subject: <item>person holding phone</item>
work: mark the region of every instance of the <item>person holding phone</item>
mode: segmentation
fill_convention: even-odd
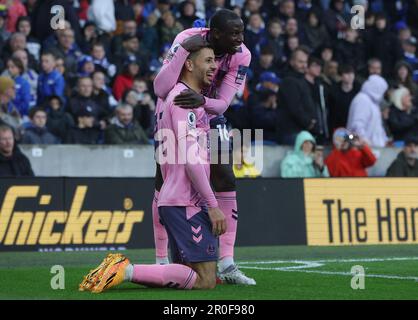
[[[329,173],[324,161],[323,146],[316,146],[316,141],[312,134],[307,131],[301,131],[297,136],[293,151],[286,155],[281,164],[281,177],[286,178],[297,178],[329,177]]]

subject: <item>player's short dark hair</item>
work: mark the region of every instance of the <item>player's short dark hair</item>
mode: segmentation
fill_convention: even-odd
[[[233,11],[228,9],[222,9],[217,11],[216,11],[214,15],[210,18],[209,23],[209,27],[210,29],[215,28],[221,30],[225,30],[227,27],[229,21],[237,20],[241,19],[236,12]]]
[[[198,50],[192,52],[188,55],[187,59],[194,60],[198,55],[202,49],[206,48],[213,49],[213,47],[207,43],[205,46],[203,46]]]
[[[339,66],[339,70],[338,71],[340,75],[345,74],[351,73],[355,73],[355,70],[353,66],[345,64],[346,65],[343,65]]]

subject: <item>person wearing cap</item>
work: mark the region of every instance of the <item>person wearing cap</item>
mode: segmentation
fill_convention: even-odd
[[[0,122],[5,123],[12,127],[17,135],[17,138],[19,138],[19,129],[21,125],[22,121],[21,116],[17,109],[14,105],[12,101],[15,99],[16,93],[15,87],[15,83],[13,79],[9,77],[0,76]]]
[[[397,61],[401,60],[403,55],[400,42],[396,35],[388,28],[386,16],[382,13],[378,13],[376,16],[375,25],[370,31],[364,34],[365,37],[363,41],[365,45],[366,56],[377,58],[382,62],[382,72],[383,76],[388,78],[391,76],[394,66]]]
[[[125,58],[123,72],[116,77],[113,87],[113,93],[115,98],[119,101],[122,97],[124,92],[128,89],[132,88],[133,83],[134,79],[139,73],[140,69],[139,64],[135,55],[130,55]]]
[[[387,170],[386,177],[418,177],[418,136],[413,135],[405,138],[405,144],[403,150],[399,153],[397,157],[391,164]]]
[[[88,144],[90,145],[95,144],[99,144],[102,132],[99,128],[97,124],[95,124],[95,115],[93,110],[91,106],[86,105],[77,111],[76,116],[77,121],[75,126],[70,129],[67,134],[65,141],[66,144]]]
[[[364,177],[368,176],[366,169],[374,165],[377,160],[365,140],[345,128],[338,128],[333,135],[333,149],[324,161],[327,166],[331,177]]]
[[[412,67],[413,71],[418,69],[418,58],[416,54],[417,46],[417,40],[415,37],[411,36],[410,38],[405,41],[403,41],[402,46],[404,52],[403,55],[404,60],[409,63]]]
[[[323,153],[321,149],[316,150],[317,146],[315,138],[307,131],[302,131],[297,135],[293,151],[287,154],[281,163],[280,170],[281,177],[286,178],[304,178],[325,177],[329,177],[329,173],[327,167],[324,163]]]
[[[78,62],[78,76],[81,77],[90,77],[91,75],[95,70],[95,65],[91,56],[87,55],[83,55]]]
[[[255,93],[251,95],[247,103],[248,117],[250,123],[250,127],[254,129],[263,129],[263,140],[275,143],[277,142],[277,95],[281,81],[281,80],[274,72],[263,72],[260,77],[260,83],[257,84]]]
[[[139,41],[138,37],[134,34],[123,34],[122,37],[122,44],[120,49],[113,54],[114,60],[117,67],[118,73],[123,72],[127,58],[127,57],[134,56],[137,62],[140,67],[140,71],[143,72],[146,70],[147,64],[149,60],[150,55],[148,49],[144,47],[144,45]]]
[[[404,87],[400,87],[400,88],[393,90],[390,96],[391,103],[388,122],[390,130],[394,137],[394,141],[403,141],[407,136],[414,135],[418,135],[418,108],[414,106],[412,100],[412,96],[409,90]]]

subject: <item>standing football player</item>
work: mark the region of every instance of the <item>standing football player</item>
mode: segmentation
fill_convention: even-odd
[[[168,287],[182,289],[213,289],[216,285],[216,263],[218,259],[218,237],[226,231],[226,221],[210,185],[209,149],[206,142],[209,131],[209,118],[204,108],[189,110],[176,106],[173,100],[184,89],[199,91],[205,86],[210,85],[216,69],[214,52],[210,47],[204,47],[188,56],[181,73],[180,80],[169,93],[164,102],[159,101],[157,139],[160,143],[156,155],[164,181],[159,196],[158,208],[160,217],[164,224],[168,234],[173,264],[159,265],[130,264],[128,258],[121,254],[109,254],[98,267],[90,272],[80,285],[80,289],[99,293],[126,281],[154,287]]]
[[[225,215],[227,222],[227,232],[220,237],[220,252],[218,266],[218,275],[221,280],[227,283],[252,285],[256,284],[255,280],[248,277],[238,269],[234,261],[234,247],[236,238],[238,214],[237,207],[235,177],[233,171],[232,155],[229,143],[229,136],[226,126],[226,120],[223,114],[227,109],[237,92],[244,88],[247,71],[251,60],[251,53],[243,43],[244,24],[239,16],[231,10],[223,9],[216,12],[211,18],[209,28],[193,28],[185,30],[176,37],[160,71],[154,81],[154,90],[159,99],[164,100],[177,82],[185,60],[189,54],[200,47],[206,41],[214,48],[217,69],[209,89],[200,92],[192,89],[185,90],[173,99],[175,104],[184,108],[190,108],[203,107],[212,117],[210,124],[211,128],[217,130],[219,142],[218,149],[222,152],[228,152],[229,164],[221,164],[222,154],[218,155],[218,163],[211,165],[211,172],[210,181],[215,191],[215,195],[221,210]],[[156,250],[156,262],[160,264],[168,263],[167,244],[167,235],[159,220],[157,209],[158,193],[163,182],[160,170],[157,164],[153,215],[154,235]]]

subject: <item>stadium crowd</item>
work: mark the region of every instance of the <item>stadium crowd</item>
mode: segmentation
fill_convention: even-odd
[[[155,102],[152,83],[172,42],[178,33],[193,26],[197,19],[202,26],[218,8],[230,8],[240,15],[245,25],[244,43],[252,53],[252,60],[244,91],[238,94],[225,115],[233,129],[264,129],[265,144],[295,145],[295,152],[282,162],[282,174],[291,176],[299,172],[291,164],[314,165],[304,176],[366,175],[365,169],[377,161],[368,147],[411,146],[408,154],[415,159],[418,151],[418,58],[417,54],[418,20],[418,0],[184,0],[0,0],[0,123],[12,126],[17,143],[29,144],[148,144],[152,142]],[[58,4],[65,8],[65,28],[51,29],[51,7]],[[362,5],[365,10],[365,28],[352,29],[353,14],[349,12],[353,5]],[[334,146],[326,160],[315,148],[324,145]],[[410,172],[418,172],[416,160]],[[356,154],[347,155],[347,150]]]

